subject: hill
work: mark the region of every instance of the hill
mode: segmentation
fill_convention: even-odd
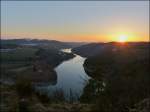
[[[108,50],[111,51],[111,50],[114,51],[121,47],[124,48],[122,47],[129,48],[133,47],[136,48],[141,48],[139,47],[145,48],[149,46],[149,42],[130,42],[124,43],[114,42],[110,42],[108,43],[92,43],[83,45],[72,49],[73,52],[80,55],[84,57],[89,57],[100,54]]]
[[[88,85],[84,88],[84,93],[81,98],[81,102],[86,102],[95,103],[96,101],[95,111],[110,112],[122,112],[126,111],[129,112],[130,108],[132,111],[140,101],[141,102],[145,99],[149,99],[150,97],[150,87],[149,89],[150,81],[150,74],[149,76],[150,70],[149,71],[150,62],[150,54],[149,43],[126,43],[122,44],[118,43],[109,43],[104,45],[105,46],[101,53],[88,57],[87,58],[84,64],[85,71],[92,77]]]
[[[5,39],[7,40],[2,39],[1,42],[1,46],[0,48],[2,49],[15,48],[19,46],[37,46],[50,48],[59,49],[69,48],[78,47],[85,44],[86,43],[78,42],[62,42],[54,40],[47,40],[31,39]]]

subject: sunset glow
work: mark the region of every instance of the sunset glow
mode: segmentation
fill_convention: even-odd
[[[6,1],[8,2],[2,1],[1,22],[1,38],[9,39],[16,38],[29,38],[44,39],[64,41],[72,41],[101,42],[120,41],[118,42],[133,41],[149,41],[149,9],[148,2],[134,2],[122,1],[102,2],[96,1],[92,2],[80,2],[76,1],[70,2],[64,2],[44,1],[38,2],[34,1],[30,2],[26,1],[24,2],[12,1],[14,2]]]
[[[125,35],[121,35],[120,37],[119,35],[119,40],[117,41],[122,42],[126,42],[127,40],[127,36]]]

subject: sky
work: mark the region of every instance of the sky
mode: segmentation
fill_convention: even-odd
[[[117,41],[120,35],[124,35],[128,37],[128,41],[149,41],[149,1],[1,1],[1,38],[7,39],[18,38],[27,38],[46,39],[53,40],[79,42],[77,41],[84,42],[102,42]]]

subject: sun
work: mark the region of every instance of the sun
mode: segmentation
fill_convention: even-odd
[[[119,42],[126,42],[128,37],[125,35],[120,35],[118,39]]]

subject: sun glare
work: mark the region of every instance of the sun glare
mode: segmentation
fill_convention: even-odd
[[[126,35],[123,35],[119,36],[119,37],[118,41],[121,42],[126,42],[127,40],[127,36]]]

